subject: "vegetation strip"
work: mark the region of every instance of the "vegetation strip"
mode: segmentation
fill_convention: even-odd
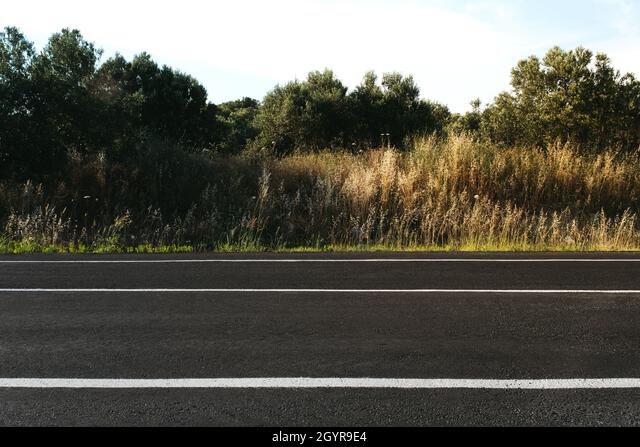
[[[445,106],[423,98],[414,78],[396,73],[366,73],[361,84],[350,90],[329,70],[312,72],[304,79],[278,85],[260,101],[248,97],[222,104],[211,103],[203,86],[191,76],[156,62],[144,51],[129,60],[119,54],[101,61],[102,52],[76,30],[66,29],[54,34],[40,51],[17,28],[7,27],[0,34],[0,253],[65,252],[69,253],[244,252],[315,250],[577,251],[623,251],[640,249],[640,81],[633,75],[618,72],[609,57],[583,49],[550,49],[544,58],[530,57],[515,64],[511,88],[484,106],[476,100],[470,113],[454,114]]]

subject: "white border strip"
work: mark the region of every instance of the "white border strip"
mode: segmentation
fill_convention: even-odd
[[[402,259],[382,258],[380,259],[190,259],[146,260],[142,259],[134,260],[9,260],[0,260],[0,264],[217,264],[229,263],[234,264],[270,264],[321,263],[640,263],[640,259],[633,258],[605,259],[594,258],[576,259],[567,258],[523,259],[504,259],[460,258],[456,259],[448,258],[436,258],[426,259],[414,258]]]
[[[508,390],[565,390],[588,389],[640,389],[640,379],[556,379],[534,380],[483,380],[461,379],[411,379],[331,378],[270,378],[202,379],[26,379],[0,379],[0,388],[55,389],[171,389],[319,389],[334,388],[367,389],[481,389]]]
[[[0,293],[228,293],[232,294],[239,293],[291,293],[320,294],[546,294],[562,295],[571,294],[592,295],[596,294],[619,295],[635,295],[640,294],[640,290],[521,290],[499,289],[371,289],[125,289],[75,288],[71,289],[55,288],[0,288]]]

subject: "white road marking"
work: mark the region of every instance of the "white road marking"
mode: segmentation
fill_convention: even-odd
[[[118,260],[0,260],[0,264],[184,264],[229,263],[233,264],[244,263],[250,264],[255,263],[263,264],[267,263],[282,264],[309,263],[640,263],[640,258],[605,259],[591,258],[580,259],[562,258],[555,259],[551,258],[543,259],[485,259],[481,258],[455,259],[442,258],[422,259],[418,258],[408,259],[393,259],[386,259],[178,259],[160,260],[156,259]]]
[[[111,289],[89,288],[84,289],[80,288],[6,288],[0,289],[0,293],[295,293],[318,294],[322,293],[333,294],[451,294],[576,294],[589,295],[598,294],[623,295],[640,294],[640,290],[521,290],[499,289],[142,289],[129,289],[117,288]]]
[[[16,379],[0,379],[0,388],[57,389],[130,389],[153,388],[197,389],[314,389],[336,388],[367,389],[483,389],[508,390],[568,390],[591,389],[640,389],[640,379],[555,379],[533,380],[484,380],[462,379],[384,379],[362,378],[244,378],[222,379],[38,379],[18,378]]]

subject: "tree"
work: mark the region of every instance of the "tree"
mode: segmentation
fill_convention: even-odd
[[[526,113],[526,108],[522,107],[515,97],[505,92],[497,96],[493,103],[484,111],[482,116],[481,131],[483,136],[487,136],[490,140],[506,146],[514,146],[518,144],[536,144],[530,142],[540,141],[540,125],[536,114]]]
[[[224,153],[237,153],[243,150],[249,142],[255,139],[258,135],[258,130],[255,126],[254,122],[259,110],[260,104],[257,100],[245,97],[239,100],[223,103],[218,106],[218,118],[222,127],[222,137],[218,149]]]
[[[392,142],[394,146],[398,147],[402,146],[405,137],[415,132],[422,130],[426,130],[426,114],[428,113],[426,105],[420,101],[420,91],[418,87],[411,76],[405,77],[398,73],[387,73],[383,75],[382,82],[384,95],[383,102],[384,129],[386,133],[390,133]]]
[[[95,145],[95,130],[100,127],[99,105],[95,103],[93,98],[89,93],[89,86],[92,81],[101,53],[92,43],[85,41],[78,30],[63,29],[60,33],[53,34],[43,51],[35,57],[32,66],[32,78],[37,97],[34,113],[39,123],[47,131],[52,143],[52,151],[57,152],[71,149],[85,152]]]
[[[566,52],[556,46],[549,51],[542,61],[535,56],[519,62],[512,72],[513,93],[502,93],[487,110],[484,127],[489,138],[504,144],[523,144],[543,146],[557,140],[574,142],[587,149],[599,149],[609,146],[617,146],[629,149],[638,147],[637,132],[628,132],[638,120],[638,82],[630,75],[623,76],[612,68],[610,59],[601,53],[594,57],[593,53],[583,48]]]
[[[13,175],[19,178],[37,178],[55,171],[63,165],[69,150],[86,151],[93,143],[92,134],[100,122],[99,114],[88,92],[88,86],[93,76],[100,53],[91,43],[86,42],[78,31],[65,29],[51,37],[43,51],[37,54],[32,46],[16,28],[7,28],[0,38],[0,105],[2,120],[0,127],[0,149]]]
[[[0,177],[11,175],[20,177],[25,175],[30,168],[36,148],[31,145],[30,135],[29,131],[32,123],[33,103],[33,94],[30,76],[31,66],[35,52],[33,45],[15,28],[7,27],[0,35]]]
[[[377,84],[377,76],[372,72],[368,72],[361,83],[349,96],[349,107],[351,120],[350,127],[350,135],[358,146],[372,147],[384,145],[387,141],[397,147],[404,147],[407,139],[416,135],[443,131],[450,117],[450,112],[445,106],[424,100],[420,98],[420,90],[411,76],[405,77],[398,73],[387,73],[383,75],[381,84]],[[388,140],[386,134],[391,135]]]
[[[119,55],[109,60],[102,66],[97,75],[96,93],[109,104],[112,111],[111,116],[115,126],[124,134],[135,134],[143,129],[154,135],[197,149],[213,148],[221,130],[216,125],[217,107],[207,102],[207,90],[192,77],[174,70],[167,66],[159,67],[147,53],[142,53],[129,62]]]
[[[479,136],[481,131],[483,114],[481,109],[482,103],[480,99],[476,99],[470,103],[472,110],[464,114],[458,114],[452,115],[448,128],[448,131],[454,134],[466,133]]]
[[[266,95],[255,122],[260,133],[255,143],[259,146],[271,148],[280,154],[291,152],[294,148],[309,150],[343,146],[347,120],[346,97],[347,89],[334,75],[332,71],[328,70],[322,72],[312,72],[304,82],[293,81],[283,86],[278,86]]]
[[[386,126],[384,113],[385,99],[384,92],[377,82],[377,75],[372,71],[366,73],[361,84],[355,88],[355,90],[349,94],[348,101],[350,128],[350,135],[352,143],[360,147],[369,148],[379,146],[383,143],[380,135],[386,131]]]
[[[304,86],[304,94],[307,99],[303,117],[303,123],[306,128],[305,137],[310,147],[316,149],[328,147],[344,146],[344,135],[346,128],[346,100],[347,88],[334,75],[332,71],[326,70],[322,72],[314,72],[310,73]]]

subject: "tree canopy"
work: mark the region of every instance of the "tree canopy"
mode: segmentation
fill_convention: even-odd
[[[598,150],[610,147],[618,147],[628,150],[637,150],[640,144],[640,84],[632,74],[623,75],[612,67],[610,58],[603,54],[595,54],[583,48],[567,51],[555,47],[541,60],[535,57],[520,61],[512,72],[512,83],[513,91],[500,94],[484,113],[483,124],[486,135],[489,139],[508,145],[522,144],[543,146],[557,140],[573,142],[586,149]]]
[[[279,153],[285,153],[295,149],[318,149],[354,147],[374,147],[388,142],[397,147],[403,147],[406,138],[422,133],[442,132],[445,127],[450,114],[446,107],[420,98],[420,90],[411,76],[405,77],[398,73],[385,73],[380,84],[374,71],[367,73],[360,85],[351,92],[335,77],[331,70],[323,72],[312,72],[304,82],[296,81],[277,87],[266,96],[257,117],[257,126],[260,130],[258,142],[266,147],[272,147]]]

